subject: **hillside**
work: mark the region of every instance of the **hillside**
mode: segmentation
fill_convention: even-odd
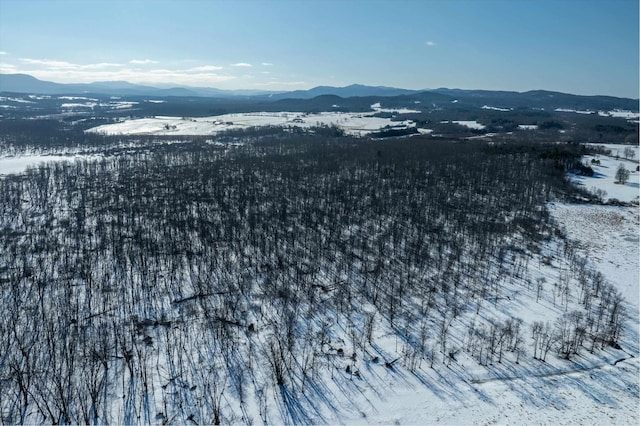
[[[66,162],[53,162],[0,178],[2,308],[8,318],[0,329],[2,342],[3,418],[7,423],[347,423],[447,423],[524,421],[535,423],[636,423],[638,419],[638,306],[627,298],[637,292],[637,208],[594,207],[595,214],[584,214],[568,203],[589,196],[569,184],[563,175],[580,161],[580,146],[531,143],[498,145],[477,141],[438,141],[428,137],[376,141],[303,132],[297,134],[275,131],[244,134],[244,142],[227,142],[140,140],[102,148],[103,155]],[[593,260],[589,247],[618,247],[626,260],[620,267]],[[599,245],[591,245],[586,225],[594,217],[608,224],[615,217],[616,227],[604,229],[597,224]],[[575,213],[586,223],[570,229]]]

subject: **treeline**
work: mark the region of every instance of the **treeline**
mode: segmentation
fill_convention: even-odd
[[[327,401],[323,379],[348,380],[361,375],[363,362],[417,369],[425,359],[434,367],[454,360],[459,350],[465,350],[483,365],[508,359],[517,362],[532,344],[519,319],[471,325],[463,348],[451,332],[463,318],[489,312],[505,302],[504,285],[513,280],[525,282],[527,268],[538,241],[555,235],[544,202],[571,196],[574,190],[564,179],[564,158],[579,155],[579,148],[566,146],[557,160],[558,145],[488,145],[476,141],[455,143],[415,137],[387,142],[304,134],[273,137],[266,133],[259,141],[230,149],[215,149],[204,143],[165,145],[163,150],[117,155],[100,160],[52,163],[0,180],[0,306],[6,318],[0,325],[0,404],[2,423],[174,423],[271,422],[270,399],[307,414],[308,400]],[[614,291],[586,272],[579,298],[586,314],[568,314],[565,339],[554,324],[551,347],[568,356],[589,340],[592,349],[617,341],[622,325],[622,305]],[[568,312],[578,304],[573,291],[538,283],[539,296],[565,305]],[[382,330],[392,330],[398,338],[395,355],[376,345]],[[544,329],[535,331],[534,356],[546,357]],[[247,407],[258,405],[260,420],[248,417]],[[310,415],[296,420],[318,420]]]
[[[19,154],[25,151],[31,152],[65,150],[82,147],[103,147],[114,142],[116,138],[88,133],[84,133],[84,129],[105,123],[106,120],[88,118],[80,124],[76,122],[54,119],[0,119],[0,149],[3,154]]]

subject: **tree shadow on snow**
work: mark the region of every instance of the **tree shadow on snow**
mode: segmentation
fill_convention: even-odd
[[[279,408],[283,421],[289,418],[290,422],[284,422],[287,424],[313,424],[326,423],[326,421],[316,410],[316,415],[311,415],[301,402],[299,397],[291,393],[289,389],[285,386],[282,385],[278,387],[281,398],[281,404],[279,404]]]

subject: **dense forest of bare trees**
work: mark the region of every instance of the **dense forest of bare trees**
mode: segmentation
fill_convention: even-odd
[[[623,327],[624,309],[621,296],[596,273],[589,270],[567,241],[562,252],[571,266],[559,283],[526,280],[526,270],[539,241],[557,237],[544,202],[571,196],[573,191],[562,175],[578,159],[579,146],[533,144],[493,145],[476,141],[455,142],[416,138],[381,141],[292,134],[232,148],[198,143],[166,145],[156,150],[137,150],[92,161],[50,163],[0,180],[0,307],[5,317],[0,326],[0,406],[2,423],[174,423],[269,422],[269,394],[294,407],[308,396],[325,392],[321,381],[339,374],[343,381],[360,376],[362,363],[378,363],[383,368],[442,367],[463,351],[482,364],[518,362],[525,356],[545,359],[551,351],[567,358],[583,349],[593,351],[616,342]],[[566,312],[560,318],[525,326],[516,316],[497,321],[480,315],[506,302],[503,285],[516,279],[539,299],[551,300]],[[376,343],[382,329],[395,331],[396,354],[381,351]],[[465,323],[464,344],[452,341],[451,328]],[[261,419],[249,418],[246,409],[257,404]]]

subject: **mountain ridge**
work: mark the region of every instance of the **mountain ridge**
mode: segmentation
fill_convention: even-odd
[[[420,104],[437,99],[442,102],[450,102],[458,108],[476,108],[481,107],[515,109],[528,108],[551,109],[573,109],[590,111],[620,109],[634,111],[639,111],[638,99],[624,98],[601,95],[580,95],[544,90],[532,90],[524,92],[474,89],[453,89],[445,88],[414,90],[383,86],[370,86],[359,84],[353,84],[343,87],[325,86],[317,86],[310,89],[280,92],[245,89],[237,90],[229,90],[206,87],[195,87],[185,86],[163,87],[130,83],[125,81],[101,81],[90,83],[58,83],[41,80],[27,74],[0,74],[0,92],[17,93],[28,93],[50,95],[90,95],[183,97],[243,99],[266,102],[275,102],[289,99],[302,101],[321,97],[327,101],[332,96],[336,100],[351,98],[370,98],[374,104],[377,97],[385,97],[385,104]]]
[[[307,90],[285,91],[275,91],[244,89],[228,90],[209,87],[183,86],[179,85],[167,87],[160,87],[144,84],[137,84],[124,81],[98,81],[90,83],[57,83],[38,79],[28,74],[0,74],[0,92],[35,93],[48,95],[69,94],[81,94],[94,93],[120,95],[178,96],[219,97],[257,97],[274,100],[289,98],[308,99],[323,95],[336,95],[341,97],[366,96],[392,96],[417,93],[422,91],[383,86],[369,86],[358,84],[352,84],[344,87],[326,86],[318,86]]]

